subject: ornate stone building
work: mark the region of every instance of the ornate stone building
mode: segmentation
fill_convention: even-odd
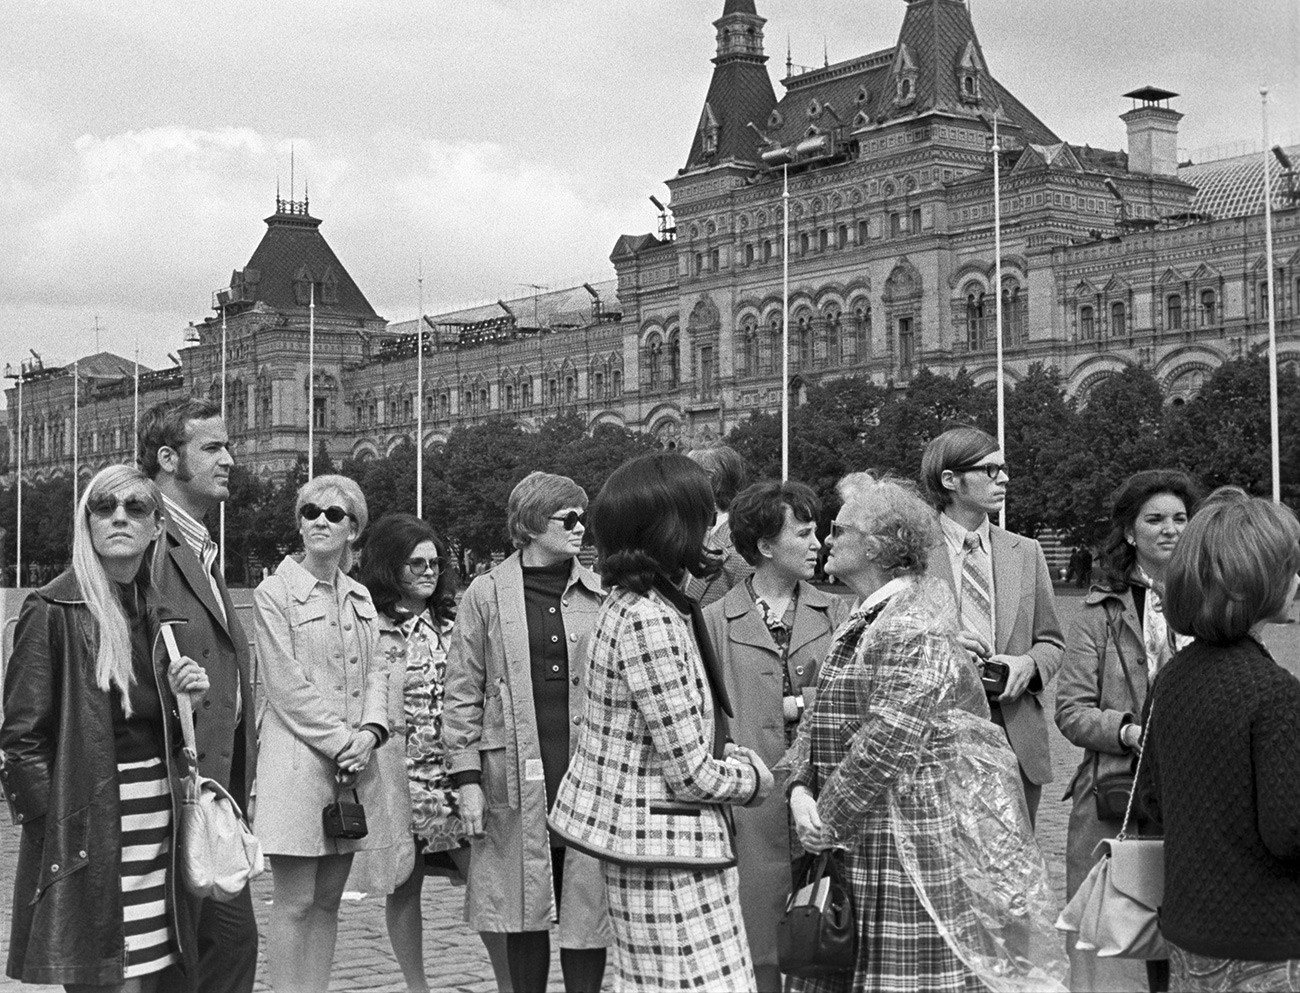
[[[1013,382],[1035,362],[1058,367],[1076,394],[1131,362],[1148,366],[1177,403],[1195,394],[1206,373],[1224,361],[1262,348],[1272,305],[1284,361],[1300,360],[1300,220],[1295,174],[1284,151],[1268,163],[1274,217],[1275,272],[1264,263],[1262,158],[1179,163],[1174,94],[1147,86],[1129,94],[1127,151],[1105,151],[1063,140],[995,79],[964,0],[909,0],[894,47],[785,77],[779,98],[766,67],[764,24],[752,0],[726,0],[717,21],[713,75],[683,169],[668,181],[672,196],[657,234],[623,235],[613,246],[614,280],[431,318],[390,326],[378,317],[325,242],[305,203],[279,201],[261,244],[181,352],[182,369],[156,373],[146,402],[175,390],[219,393],[221,322],[226,321],[229,420],[245,461],[267,474],[282,471],[306,448],[308,405],[307,338],[313,312],[316,344],[315,431],[336,457],[381,455],[415,434],[417,341],[425,347],[425,444],[487,416],[510,416],[531,425],[562,411],[652,432],[668,445],[709,443],[747,416],[828,377],[863,375],[904,386],[922,366],[950,375],[965,367],[982,383],[994,380],[995,304],[1001,298],[1006,371]],[[69,464],[71,375],[53,369],[25,386],[24,466],[39,475]],[[129,456],[130,383],[82,377],[82,451],[105,461]],[[781,382],[783,222],[789,176],[790,382]],[[995,281],[992,124],[996,116],[1001,142],[1002,281]],[[994,60],[1018,57],[1013,39],[999,39]],[[10,425],[16,430],[16,396],[9,390]]]

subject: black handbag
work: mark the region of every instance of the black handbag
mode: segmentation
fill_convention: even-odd
[[[323,808],[322,816],[325,837],[334,839],[355,840],[365,838],[368,832],[364,807],[360,801],[356,789],[352,788],[353,801],[348,801],[337,796],[335,800]]]
[[[784,914],[777,924],[777,958],[781,972],[796,977],[811,978],[855,970],[858,933],[851,892],[844,879],[839,855],[832,850],[804,857]]]

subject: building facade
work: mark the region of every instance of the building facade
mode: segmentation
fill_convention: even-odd
[[[390,326],[375,313],[323,238],[306,202],[279,201],[262,242],[192,334],[177,369],[149,374],[142,405],[178,391],[220,395],[223,321],[228,419],[243,461],[265,474],[283,473],[307,447],[309,412],[315,438],[336,458],[381,456],[416,436],[418,346],[424,348],[424,444],[435,444],[456,427],[500,415],[531,425],[562,412],[649,432],[672,447],[710,444],[752,413],[779,408],[783,388],[795,396],[828,377],[863,376],[904,387],[921,367],[993,382],[999,302],[1007,377],[1014,382],[1036,363],[1058,367],[1076,395],[1129,364],[1148,366],[1176,403],[1188,399],[1217,365],[1263,348],[1273,307],[1282,361],[1300,360],[1300,219],[1295,174],[1284,149],[1267,164],[1275,243],[1274,272],[1265,264],[1262,157],[1179,163],[1177,95],[1150,87],[1127,94],[1128,149],[1108,152],[1063,140],[994,78],[964,0],[908,0],[897,43],[888,49],[786,76],[779,98],[768,74],[762,19],[752,0],[725,0],[716,31],[712,78],[684,166],[668,183],[672,197],[657,234],[623,235],[614,243],[613,280]],[[44,371],[25,383],[24,473],[66,472],[71,461],[71,369]],[[129,455],[130,382],[81,376],[80,456],[84,469]],[[789,264],[789,381],[782,380],[783,269]],[[1001,184],[1001,284],[994,255],[994,154]],[[16,390],[9,389],[10,431],[17,437]],[[1016,57],[1009,40],[999,45],[1000,58]]]

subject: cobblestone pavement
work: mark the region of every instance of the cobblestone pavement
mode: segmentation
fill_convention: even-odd
[[[431,989],[459,993],[490,993],[496,988],[481,941],[461,921],[464,890],[439,877],[430,877],[424,886],[425,958]],[[405,989],[385,931],[383,899],[349,894],[342,907],[332,990],[377,993],[399,993]],[[1037,830],[1058,896],[1063,902],[1065,849],[1068,805],[1059,800],[1079,760],[1081,752],[1062,738],[1051,724],[1052,746],[1056,781],[1044,789]],[[0,945],[7,953],[9,903],[18,832],[6,823],[0,830]],[[271,890],[269,873],[254,883],[254,902],[262,937],[262,953],[257,990],[266,990],[265,937],[270,906]],[[1300,626],[1273,629],[1269,640],[1277,654],[1300,676]],[[1066,626],[1079,610],[1080,599],[1070,591],[1058,598],[1062,621]],[[57,987],[26,987],[0,977],[0,991],[53,990]],[[552,972],[551,989],[563,989],[557,964]],[[1054,686],[1048,686],[1048,697],[1053,698]]]

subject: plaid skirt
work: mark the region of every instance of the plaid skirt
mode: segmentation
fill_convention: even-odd
[[[611,922],[615,939],[614,992],[683,990],[744,993],[755,989],[755,980],[738,897],[739,876],[736,868],[700,870],[640,867],[603,862]]]

